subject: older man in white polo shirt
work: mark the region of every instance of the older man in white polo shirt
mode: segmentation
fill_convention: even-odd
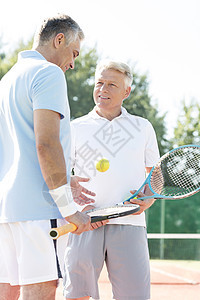
[[[95,76],[95,85],[93,94],[95,105],[94,109],[87,115],[72,121],[72,158],[75,174],[82,176],[87,176],[91,178],[88,187],[96,193],[95,202],[95,207],[105,207],[119,203],[126,199],[130,190],[139,189],[145,178],[145,174],[149,172],[158,159],[159,155],[155,132],[149,121],[141,117],[129,114],[122,106],[123,101],[128,97],[131,91],[132,77],[130,69],[125,63],[106,61],[98,64]],[[104,262],[105,261],[112,286],[114,299],[122,300],[145,299],[150,299],[150,286],[149,255],[147,241],[145,215],[144,211],[153,204],[154,200],[140,201],[136,199],[132,202],[140,204],[140,211],[134,215],[113,219],[105,226],[99,227],[99,223],[93,224],[94,231],[86,232],[79,236],[70,235],[65,260],[66,271],[65,280],[65,299],[89,299],[90,295],[93,299],[99,299],[99,294],[97,282]],[[95,162],[103,157],[107,158],[111,164],[107,172],[98,172],[95,167]],[[148,196],[149,190],[143,191]],[[84,209],[79,206],[79,210]]]

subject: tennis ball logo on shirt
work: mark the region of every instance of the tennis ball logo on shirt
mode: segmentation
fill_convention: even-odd
[[[105,158],[103,158],[97,162],[96,165],[96,169],[100,172],[105,172],[109,169],[110,165],[109,161]]]

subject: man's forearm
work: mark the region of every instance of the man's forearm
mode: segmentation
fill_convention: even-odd
[[[67,184],[66,165],[62,146],[60,142],[60,114],[56,112],[49,110],[39,110],[34,110],[34,128],[36,144],[37,153],[40,166],[42,174],[47,185],[49,189],[49,192],[54,200],[62,216],[65,217],[72,215],[77,211],[72,195],[71,191],[70,184],[71,183]]]
[[[67,183],[66,170],[66,166],[62,147],[59,141],[50,144],[46,143],[45,144],[41,143],[36,146],[37,147],[37,151],[40,167],[45,181],[50,190],[57,188]]]
[[[77,209],[72,197],[71,188],[67,184],[66,168],[65,161],[61,144],[59,142],[55,142],[52,144],[44,144],[46,145],[41,144],[37,146],[37,151],[40,165],[43,176],[48,187],[49,191],[57,206],[62,216],[65,217],[72,215],[76,213]]]

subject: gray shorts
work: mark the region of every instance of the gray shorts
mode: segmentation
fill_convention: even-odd
[[[150,278],[149,255],[147,240],[146,228],[129,225],[109,225],[103,226],[93,231],[85,232],[79,236],[72,234],[69,235],[68,245],[66,251],[65,257],[64,294],[66,298],[78,298],[88,296],[99,300],[98,279],[105,260],[110,281],[112,285],[113,295],[113,299],[126,300],[143,300],[150,299]]]

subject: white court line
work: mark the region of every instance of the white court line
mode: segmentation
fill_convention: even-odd
[[[193,267],[178,265],[179,264],[174,264],[175,267],[178,268],[185,270],[191,271],[192,272],[199,273],[200,275],[200,270],[192,268]]]
[[[162,234],[156,233],[150,233],[148,234],[147,235],[148,239],[177,239],[175,238],[180,239],[200,239],[200,234],[180,234],[182,233],[175,234],[171,234],[163,233],[165,234],[160,233]]]
[[[151,267],[151,270],[158,273],[162,274],[169,277],[181,280],[187,283],[193,284],[195,285],[200,283],[197,282],[184,277],[176,275],[173,274],[165,271],[163,271],[157,268],[153,267]]]

